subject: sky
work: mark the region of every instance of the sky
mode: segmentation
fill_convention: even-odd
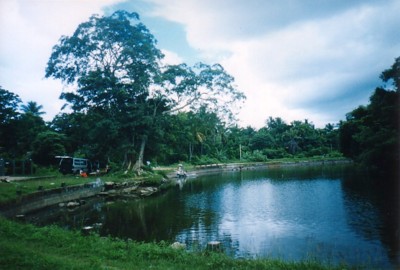
[[[60,81],[44,78],[46,65],[53,47],[63,35],[70,36],[80,23],[85,22],[92,14],[109,15],[114,11],[121,9],[139,13],[141,20],[158,41],[158,48],[164,52],[167,62],[173,64],[203,62],[209,64],[219,63],[234,77],[237,88],[248,97],[238,113],[239,126],[263,127],[269,117],[280,117],[287,123],[296,120],[307,120],[322,128],[329,123],[335,124],[344,119],[346,114],[361,105],[366,105],[375,88],[384,85],[378,75],[393,64],[395,58],[400,56],[400,0],[179,0],[0,0],[0,87],[19,95],[23,102],[34,101],[43,106],[45,120],[50,121],[61,109],[64,102],[58,98],[66,88]]]

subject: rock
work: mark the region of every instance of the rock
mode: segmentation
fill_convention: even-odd
[[[66,206],[69,208],[72,208],[80,206],[80,203],[76,202],[68,202]]]
[[[174,243],[170,245],[173,249],[181,250],[186,249],[186,244],[178,242],[174,242]]]
[[[7,183],[11,183],[9,182],[11,181],[6,178],[3,178],[2,177],[1,182]]]
[[[143,196],[149,196],[153,194],[158,191],[158,188],[154,187],[145,187],[141,189],[140,190],[140,195]]]
[[[104,185],[104,189],[106,190],[113,189],[115,185],[115,182],[108,181],[110,182],[105,182]]]
[[[122,193],[127,194],[129,194],[133,192],[136,192],[138,188],[137,186],[131,186],[133,187],[124,188],[122,191]]]

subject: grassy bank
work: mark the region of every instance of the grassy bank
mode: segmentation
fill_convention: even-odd
[[[119,175],[108,175],[84,177],[76,176],[62,176],[62,175],[51,177],[36,178],[4,182],[0,182],[0,205],[9,201],[12,201],[21,196],[40,191],[54,189],[63,186],[71,186],[80,185],[93,182],[99,177],[104,182],[108,181],[117,183],[124,182],[139,182],[145,185],[152,185],[157,186],[161,184],[162,176],[158,172],[153,174],[148,174],[143,177]]]
[[[343,269],[343,267],[336,268],[322,265],[315,262],[306,262],[294,263],[275,260],[259,259],[255,260],[233,259],[221,253],[193,253],[182,250],[175,250],[165,243],[137,243],[133,241],[125,241],[118,239],[113,239],[96,235],[83,236],[78,232],[64,230],[54,226],[39,228],[29,224],[22,224],[0,218],[0,264],[0,268],[5,269]]]
[[[157,186],[161,184],[161,180],[169,173],[173,172],[177,169],[178,164],[175,165],[151,168],[139,177],[134,173],[126,175],[121,172],[119,173],[96,176],[92,176],[85,178],[77,176],[64,176],[54,171],[49,171],[47,175],[56,175],[52,177],[38,177],[36,176],[32,179],[17,181],[6,182],[0,181],[0,204],[17,199],[18,197],[41,190],[46,190],[58,188],[63,184],[69,186],[77,185],[94,182],[99,176],[103,182],[109,181],[116,182],[134,182],[138,181],[142,182],[146,185],[152,185]],[[247,166],[264,165],[273,165],[296,164],[307,162],[309,163],[325,161],[347,161],[343,158],[329,158],[318,157],[314,158],[301,158],[277,159],[265,162],[245,162],[223,163],[204,165],[200,165],[184,164],[184,169],[189,172],[199,170],[203,170],[213,166],[222,166],[232,164]]]

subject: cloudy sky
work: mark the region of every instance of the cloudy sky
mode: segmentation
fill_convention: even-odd
[[[228,72],[235,77],[238,88],[245,93],[247,99],[239,114],[240,126],[262,127],[268,117],[281,117],[287,122],[307,119],[319,127],[345,119],[345,114],[360,105],[366,104],[375,87],[383,85],[378,76],[384,69],[389,68],[400,54],[400,0],[183,0],[0,0],[0,86],[19,95],[24,102],[34,101],[44,106],[45,120],[51,120],[60,110],[63,103],[58,97],[63,90],[61,82],[44,78],[44,71],[52,49],[62,35],[72,35],[78,24],[87,20],[93,14],[109,14],[118,9],[138,12],[142,21],[156,38],[168,61],[172,63],[184,62],[191,64],[201,61],[210,64],[221,63]]]

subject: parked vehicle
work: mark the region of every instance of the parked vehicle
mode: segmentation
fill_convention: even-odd
[[[69,156],[57,156],[55,157],[60,159],[59,166],[59,171],[63,174],[68,174],[72,173],[73,174],[77,174],[82,172],[89,173],[91,170],[91,164],[89,160],[88,159],[71,157]]]

